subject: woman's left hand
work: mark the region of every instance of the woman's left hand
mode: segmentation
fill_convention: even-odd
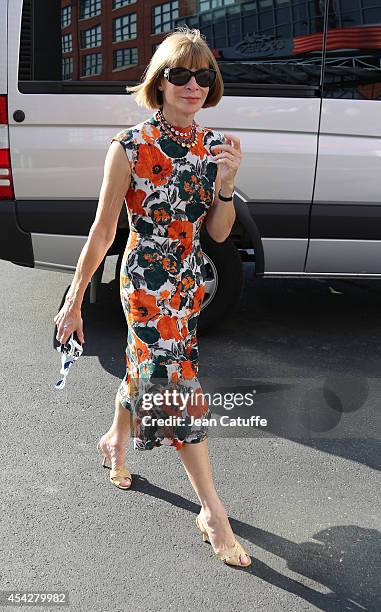
[[[220,152],[214,156],[216,163],[220,165],[219,172],[221,184],[229,184],[234,185],[235,177],[242,158],[242,154],[240,144],[240,139],[232,134],[222,133],[230,144],[213,145],[211,148],[213,152],[218,151]]]

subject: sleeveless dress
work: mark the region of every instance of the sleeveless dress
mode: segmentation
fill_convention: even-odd
[[[205,439],[211,414],[198,379],[198,365],[197,324],[205,292],[205,272],[200,239],[200,231],[209,208],[213,205],[218,165],[210,149],[212,145],[226,143],[222,133],[197,125],[197,143],[189,148],[182,147],[161,131],[155,113],[147,120],[117,133],[111,141],[118,140],[126,152],[131,170],[131,182],[125,198],[130,231],[123,256],[120,274],[120,296],[128,327],[125,356],[126,372],[116,394],[122,406],[130,411],[134,450],[149,450],[162,445],[174,446],[178,450],[186,443],[198,443]]]

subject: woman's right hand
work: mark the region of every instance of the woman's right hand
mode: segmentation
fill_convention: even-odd
[[[82,345],[84,342],[83,323],[81,315],[81,309],[77,306],[71,305],[65,302],[61,309],[54,318],[55,323],[57,327],[57,331],[56,338],[61,344],[65,344],[75,330],[79,341]]]

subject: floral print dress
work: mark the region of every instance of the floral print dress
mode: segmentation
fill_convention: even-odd
[[[155,113],[148,120],[121,131],[111,139],[121,143],[127,155],[131,170],[131,181],[125,199],[130,230],[122,261],[120,276],[120,296],[128,327],[125,357],[126,372],[117,392],[120,403],[132,413],[133,441],[135,450],[148,450],[161,445],[173,446],[178,450],[186,443],[198,443],[206,438],[210,413],[198,379],[198,366],[197,323],[205,292],[205,272],[200,239],[200,231],[208,210],[213,204],[218,166],[211,151],[211,145],[225,143],[225,137],[219,132],[197,125],[197,142],[189,148],[182,147],[160,130],[160,125]]]

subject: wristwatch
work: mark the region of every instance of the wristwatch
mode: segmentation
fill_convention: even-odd
[[[233,200],[233,198],[234,190],[230,197],[225,197],[221,195],[221,189],[220,189],[218,194],[218,198],[222,201],[224,202],[228,202]]]

